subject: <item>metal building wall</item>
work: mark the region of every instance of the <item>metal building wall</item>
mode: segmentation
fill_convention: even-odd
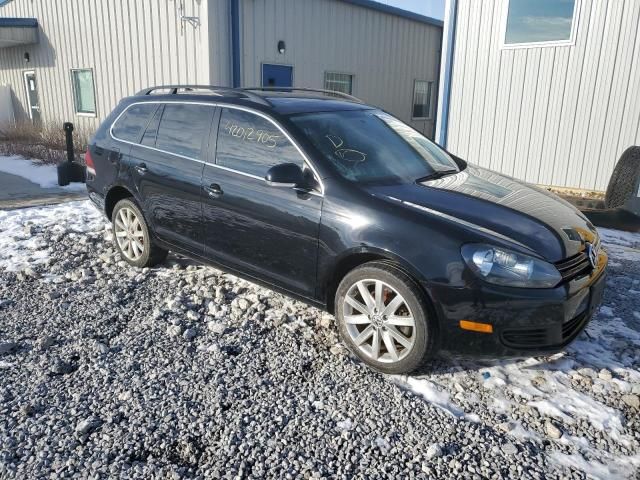
[[[217,38],[228,26],[227,0],[13,0],[0,8],[0,16],[37,18],[39,25],[39,44],[0,49],[0,84],[8,84],[12,87],[17,115],[23,119],[28,118],[26,92],[23,76],[25,70],[36,70],[42,121],[72,121],[79,125],[93,128],[110,112],[120,99],[147,86],[172,83],[229,83],[228,52],[224,38]],[[75,115],[70,68],[92,68],[94,72],[97,118]],[[184,15],[200,17],[200,26],[196,28],[180,20],[182,6]],[[208,31],[213,28],[217,30],[215,41],[210,44]],[[25,63],[23,59],[24,52],[29,52],[32,61]]]
[[[605,190],[616,161],[627,146],[640,144],[640,41],[640,0],[580,0],[576,41],[575,45],[551,47],[501,50],[502,16],[507,0],[458,0],[447,148],[454,153],[480,165],[538,184],[600,190]]]
[[[294,87],[324,88],[324,71],[354,74],[353,94],[367,102],[375,104],[394,114],[430,136],[433,135],[434,121],[411,121],[413,88],[415,79],[434,81],[433,102],[432,111],[436,110],[442,27],[424,23],[337,0],[251,0],[241,2],[241,14],[242,86],[259,86],[261,82],[261,63],[270,63],[292,65]],[[285,40],[286,51],[283,55],[277,52],[278,40]]]

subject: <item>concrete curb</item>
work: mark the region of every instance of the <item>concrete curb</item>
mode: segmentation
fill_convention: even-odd
[[[0,210],[9,210],[26,208],[39,206],[52,205],[72,201],[89,199],[86,193],[66,193],[64,194],[57,194],[38,197],[33,197],[20,199],[0,200]]]

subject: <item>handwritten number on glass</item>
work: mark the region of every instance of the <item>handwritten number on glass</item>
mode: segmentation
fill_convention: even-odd
[[[228,121],[223,130],[228,134],[234,137],[242,139],[243,141],[252,142],[263,145],[268,148],[275,148],[277,145],[277,140],[282,136],[278,135],[275,135],[260,129],[257,130],[252,127],[244,127]]]

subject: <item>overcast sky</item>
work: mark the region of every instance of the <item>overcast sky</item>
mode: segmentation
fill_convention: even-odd
[[[378,2],[383,3],[407,10],[413,11],[417,13],[442,20],[444,16],[444,12],[445,0],[377,0]]]

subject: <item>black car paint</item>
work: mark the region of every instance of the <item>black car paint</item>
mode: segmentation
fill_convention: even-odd
[[[132,103],[149,101],[149,97],[133,97],[123,100],[102,125],[89,146],[97,174],[86,182],[92,200],[108,215],[113,196],[126,189],[142,207],[155,239],[161,246],[223,268],[317,306],[331,310],[337,282],[347,269],[369,259],[388,259],[405,270],[422,286],[438,319],[438,340],[441,348],[480,355],[518,355],[522,350],[504,343],[501,333],[512,328],[538,326],[553,329],[574,317],[587,296],[597,299],[601,293],[607,258],[602,250],[598,266],[589,274],[549,289],[529,289],[495,286],[482,281],[466,267],[459,252],[464,243],[486,243],[539,257],[553,263],[585,250],[585,241],[572,241],[565,231],[578,232],[586,241],[595,237],[595,229],[582,214],[550,193],[455,159],[463,168],[460,173],[421,183],[398,185],[360,185],[340,177],[287,117],[301,112],[373,108],[328,97],[301,98],[294,95],[269,93],[266,104],[241,98],[224,98],[201,95],[153,95],[153,102],[192,102],[235,106],[255,111],[271,118],[292,137],[314,167],[324,192],[267,186],[264,181],[214,167],[218,108],[200,162],[115,140],[110,134],[111,123]],[[457,323],[463,318],[495,325],[492,335],[461,330]],[[561,348],[566,342],[541,347],[540,352]],[[170,168],[157,161],[163,156],[174,164]],[[597,302],[590,302],[587,310],[592,311]]]

